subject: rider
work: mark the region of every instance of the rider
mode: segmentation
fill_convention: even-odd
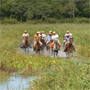
[[[48,31],[52,34],[50,35],[53,36],[53,32],[52,31]]]
[[[27,38],[28,40],[29,36],[29,35],[26,30],[25,30],[23,34],[22,33],[23,40],[21,46],[22,47],[23,47],[24,39]],[[30,49],[31,47],[31,45],[29,39],[28,42],[30,45]]]
[[[65,47],[65,39],[69,33],[69,37],[72,37],[74,35],[68,31],[67,31],[65,35],[64,34],[64,38],[63,47]]]
[[[35,47],[37,39],[38,40],[40,44],[41,47],[42,45],[42,44],[40,40],[41,39],[39,34],[41,33],[39,31],[35,33],[37,34],[33,36],[35,37],[32,37],[31,39],[35,38],[34,39],[34,43],[33,41],[34,45],[34,49]]]
[[[40,40],[42,43],[43,44],[44,44],[46,36],[42,30],[39,35],[40,35]]]
[[[64,39],[65,40],[64,43],[65,43],[64,48],[64,53],[66,51],[66,47],[65,47],[68,42],[69,44],[70,40],[71,39],[72,39],[71,35],[69,34],[67,34]],[[72,43],[74,51],[76,52],[74,43]]]
[[[59,49],[60,47],[60,43],[58,37],[59,39],[58,33],[57,35],[55,31],[54,30],[52,38],[53,42],[52,44],[53,46],[56,40],[58,43]]]
[[[68,31],[67,31],[65,35],[63,36],[67,37],[67,34],[69,34],[71,38],[73,35],[73,34]]]
[[[43,39],[45,40],[46,39],[46,35],[45,35],[44,31],[42,31]]]
[[[46,45],[51,41],[52,37],[51,32],[49,32],[49,34],[46,38]]]

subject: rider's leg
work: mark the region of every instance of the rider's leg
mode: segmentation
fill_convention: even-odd
[[[64,51],[62,52],[66,52],[66,44],[64,44]]]
[[[21,49],[23,46],[23,44],[24,40],[22,40]]]
[[[76,53],[74,42],[73,44],[73,48]]]
[[[40,46],[42,46],[41,40],[40,42],[39,40]]]
[[[61,45],[59,41],[58,40],[58,43],[59,49]]]
[[[49,42],[48,40],[46,43],[46,46]]]

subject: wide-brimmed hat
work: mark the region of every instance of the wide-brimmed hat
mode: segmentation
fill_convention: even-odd
[[[57,32],[53,31],[54,34]]]
[[[26,30],[23,32],[28,32]]]
[[[35,32],[39,34],[41,32],[37,31],[39,32]]]
[[[51,32],[52,34],[52,31],[48,31]]]
[[[51,34],[51,32],[48,33]]]
[[[69,33],[69,31],[66,32]]]

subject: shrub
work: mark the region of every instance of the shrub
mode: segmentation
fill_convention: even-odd
[[[2,20],[1,23],[2,24],[15,24],[19,23],[16,19],[12,18],[10,19],[6,18]]]
[[[89,23],[90,22],[88,18],[75,18],[74,21],[74,23]]]

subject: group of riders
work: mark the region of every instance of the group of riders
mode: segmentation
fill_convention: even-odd
[[[38,32],[40,31],[36,32],[36,36],[35,34],[31,39],[30,37],[30,40],[33,39],[34,39],[33,44],[34,49],[37,41],[38,41],[41,47],[44,45],[46,45],[47,46],[50,41],[51,43],[50,45],[51,49],[54,47],[55,42],[58,42],[58,47],[60,48],[61,45],[59,41],[59,38],[58,33],[57,35],[55,31],[51,32],[53,31],[49,31],[48,36],[45,35],[44,31],[42,31]],[[73,39],[72,35],[73,36],[68,30],[64,36],[64,40],[63,44],[64,48],[64,52],[66,52],[66,47],[67,43],[71,42],[70,41],[70,39],[74,40]],[[29,37],[29,35],[26,30],[25,30],[22,36],[23,38],[23,40],[21,46],[23,48],[25,42],[25,38],[27,38],[30,48],[32,47],[30,42],[28,39]],[[74,43],[72,43],[73,47],[73,50],[76,52]]]

